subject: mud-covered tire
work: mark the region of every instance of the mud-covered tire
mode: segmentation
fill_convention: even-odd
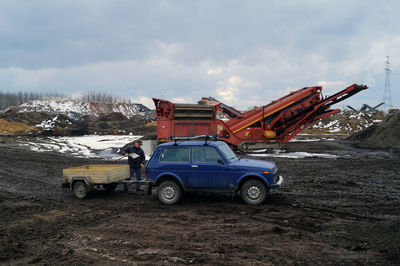
[[[87,187],[85,183],[86,182],[80,181],[76,181],[78,182],[74,183],[73,188],[74,195],[78,198],[81,199],[85,198],[87,195]]]
[[[108,192],[112,192],[116,189],[117,185],[117,183],[111,183],[107,184],[103,184],[103,188]]]
[[[164,181],[158,186],[157,191],[157,195],[159,200],[164,204],[170,205],[173,204],[177,203],[180,199],[182,195],[182,190],[180,186],[175,182],[170,180],[166,180],[168,181]]]
[[[265,185],[260,181],[255,179],[252,179],[247,181],[242,185],[241,190],[241,196],[244,202],[251,205],[256,205],[261,204],[265,201],[266,197],[268,191]]]

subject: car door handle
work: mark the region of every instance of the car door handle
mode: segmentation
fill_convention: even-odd
[[[198,168],[198,165],[191,165],[192,168]]]

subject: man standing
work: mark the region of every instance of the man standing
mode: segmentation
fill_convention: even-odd
[[[140,180],[142,179],[142,168],[144,168],[145,159],[145,155],[143,150],[141,148],[142,142],[141,140],[137,140],[134,142],[134,146],[129,146],[123,150],[123,152],[128,158],[128,163],[130,167],[130,176],[129,180],[133,179],[133,177],[136,173],[136,179],[137,183],[136,188],[138,191],[142,191],[140,184]],[[128,190],[128,184],[125,184],[124,189],[125,192],[129,191]]]

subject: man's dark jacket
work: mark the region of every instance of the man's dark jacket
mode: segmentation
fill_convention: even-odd
[[[140,167],[140,165],[145,163],[145,156],[144,152],[141,148],[137,148],[134,146],[128,146],[127,148],[123,149],[123,154],[127,154],[125,153],[131,154],[133,153],[138,155],[140,156],[134,159],[130,156],[128,156],[128,164],[133,167]]]

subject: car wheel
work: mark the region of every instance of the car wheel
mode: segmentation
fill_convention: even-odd
[[[73,191],[74,193],[77,198],[82,199],[86,197],[87,193],[87,189],[86,184],[82,181],[78,181],[74,184],[73,189]]]
[[[117,183],[111,183],[107,184],[103,184],[104,189],[108,192],[111,192],[115,190],[117,186]]]
[[[159,186],[157,190],[157,194],[160,201],[165,204],[173,204],[179,201],[181,197],[182,193],[182,191],[180,187],[176,182],[168,180],[169,181],[163,181]]]
[[[241,188],[241,194],[242,198],[247,204],[256,205],[263,203],[265,201],[267,192],[267,188],[266,187],[261,181],[253,179],[254,180],[249,180],[245,182]]]

